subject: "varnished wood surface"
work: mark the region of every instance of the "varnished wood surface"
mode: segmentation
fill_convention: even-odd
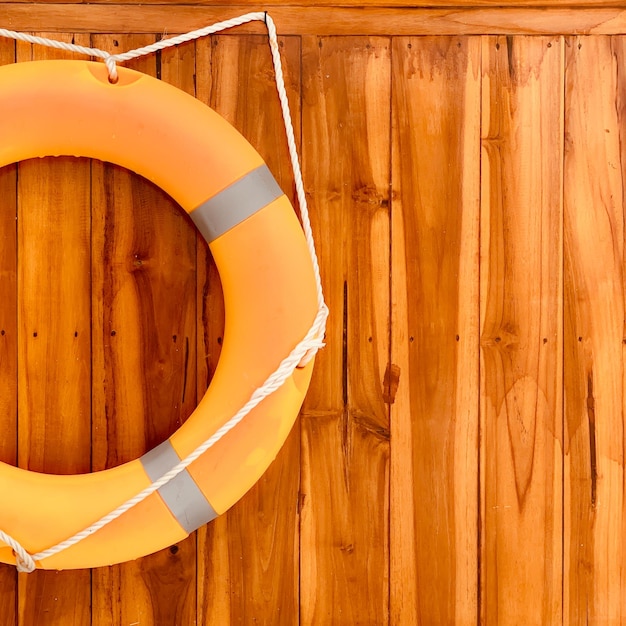
[[[198,623],[251,624],[261,614],[268,623],[297,623],[299,600],[299,505],[300,425],[297,421],[279,457],[249,494],[246,499],[199,535],[199,560],[205,569],[199,585]],[[255,144],[282,186],[294,202],[293,177],[285,147],[284,130],[276,121],[281,119],[270,62],[270,54],[264,37],[217,37],[202,50],[206,72],[198,84],[206,83],[198,97],[214,108]],[[286,86],[298,135],[300,122],[300,38],[280,38],[280,46],[284,64]],[[207,287],[209,307],[198,321],[202,326],[208,318],[212,335],[207,337],[210,371],[214,369],[222,330],[221,323],[214,326],[215,308],[222,307],[221,296],[213,265],[209,270]],[[232,80],[234,75],[240,76],[250,88],[241,89],[241,82]],[[203,244],[199,248],[204,256],[207,249]],[[201,299],[198,306],[205,307]]]
[[[336,6],[340,4],[347,6],[391,6],[400,8],[413,7],[441,7],[470,8],[486,6],[533,7],[547,8],[552,7],[618,7],[623,5],[622,0],[512,0],[505,3],[501,0],[413,0],[409,2],[405,0],[387,0],[383,3],[378,0],[345,0],[340,3],[336,0],[293,0],[287,3],[280,0],[269,0],[263,4],[263,8],[287,5],[296,8]],[[48,0],[49,3],[70,4],[80,4],[133,5],[137,4],[160,5],[174,4],[224,8],[230,5],[222,0],[160,0],[129,0],[125,2],[118,0],[66,0]],[[253,0],[238,0],[237,5],[252,7],[252,10],[259,10],[259,4]],[[15,3],[26,3],[31,0],[11,0]]]
[[[91,456],[91,375],[90,246],[90,164],[85,160],[64,157],[55,161],[30,161],[18,164],[17,209],[17,373],[17,437],[18,464],[31,470],[64,474],[89,472]],[[35,624],[45,615],[55,622],[78,626],[90,618],[91,575],[87,570],[74,573],[35,572],[33,576],[19,577],[17,602],[18,624]],[[69,57],[66,53],[19,44],[15,52],[18,61]],[[78,43],[88,43],[90,37],[82,35],[75,38]],[[56,599],[60,594],[67,600],[60,604]],[[72,35],[66,35],[63,39],[70,42]]]
[[[626,624],[626,516],[624,512],[624,109],[626,101],[626,39],[620,36],[562,37],[559,33],[624,30],[620,6],[585,11],[490,9],[486,0],[480,10],[403,9],[392,1],[383,9],[276,7],[282,55],[330,312],[326,349],[318,356],[314,378],[299,421],[271,469],[234,509],[174,547],[133,563],[90,571],[21,575],[0,566],[0,626],[255,624],[385,625]],[[219,357],[223,326],[222,287],[205,245],[172,200],[141,178],[110,164],[61,157],[0,168],[0,458],[51,473],[97,470],[134,458],[167,437],[189,414],[209,383]],[[266,40],[257,25],[192,43],[137,61],[134,67],[176,85],[214,107],[257,147],[291,198],[293,186]],[[121,50],[144,45],[163,35],[251,9],[207,4],[166,11],[160,4],[122,9],[107,2],[89,4],[0,4],[0,15],[88,45]],[[0,64],[64,54],[0,40]]]
[[[301,619],[303,623],[331,623],[340,616],[344,623],[388,624],[389,498],[389,411],[383,388],[389,356],[390,170],[390,40],[381,38],[304,38],[303,42],[303,160],[316,227],[324,285],[335,304],[327,330],[328,347],[317,363],[321,376],[316,379],[305,402],[302,420],[301,551]]]
[[[0,221],[0,301],[2,305],[0,309],[0,407],[2,418],[2,435],[0,439],[0,461],[15,464],[17,461],[17,271],[17,165],[0,168],[0,196],[1,200]],[[0,567],[0,613],[9,625],[15,624],[17,619],[16,608],[17,573],[11,568]],[[15,62],[15,47],[13,42],[0,41],[0,64]]]
[[[480,38],[432,37],[393,39],[393,99],[392,173],[393,187],[392,216],[392,358],[388,372],[391,421],[391,615],[393,624],[475,624],[478,607],[478,454],[478,271],[480,152]]]
[[[523,614],[528,624],[561,624],[562,554],[562,383],[563,379],[562,286],[562,187],[563,41],[559,38],[484,38],[483,42],[483,87],[481,233],[481,491],[483,495],[481,581],[482,618],[486,624],[514,623]]]
[[[577,624],[586,619],[591,623],[620,624],[626,619],[626,604],[624,568],[626,562],[624,482],[624,329],[625,286],[624,279],[624,201],[625,173],[624,136],[626,83],[624,79],[625,43],[623,39],[601,37],[590,40],[575,38],[568,40],[566,62],[564,250],[565,262],[565,481],[564,556],[567,623]]]
[[[108,164],[92,163],[92,245],[93,365],[94,369],[92,466],[95,472],[131,460],[156,445],[177,428],[196,406],[196,238],[178,207],[164,193],[127,172]],[[191,623],[196,613],[196,541],[192,538],[178,544],[174,549],[150,556],[140,562],[95,570],[92,579],[93,624],[126,624],[153,619],[155,623]],[[162,57],[142,58],[133,63],[134,68],[152,75],[160,69],[161,78],[194,95],[195,57],[193,47],[183,46]],[[141,46],[154,42],[155,36],[110,35],[93,38],[96,46]],[[146,416],[144,420],[128,420],[129,414]],[[164,589],[163,593],[154,594],[155,585]],[[144,372],[139,381],[133,373]],[[129,200],[120,204],[120,196]]]
[[[379,35],[383,36],[499,34],[626,34],[626,8],[623,3],[608,6],[591,2],[589,7],[567,7],[559,6],[518,8],[507,5],[496,8],[485,6],[435,8],[415,6],[407,2],[404,6],[373,5],[354,7],[336,3],[329,7],[277,5],[268,8],[281,35]],[[0,27],[23,31],[46,31],[94,33],[158,33],[164,35],[190,31],[260,9],[249,5],[205,6],[182,4],[173,8],[169,5],[87,4],[39,4],[35,11],[30,4],[18,3],[0,4]],[[259,21],[238,27],[237,33],[264,33],[264,27]]]

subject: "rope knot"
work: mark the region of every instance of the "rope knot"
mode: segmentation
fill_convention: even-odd
[[[117,68],[117,56],[107,53],[106,54],[104,62],[106,66],[109,73],[109,82],[113,84],[117,83],[119,79]]]
[[[318,337],[310,341],[307,345],[311,346],[306,352],[298,364],[296,368],[303,368],[310,363],[310,362],[315,356],[319,350],[325,347],[325,343],[322,337]]]
[[[301,368],[305,367],[315,356],[319,350],[325,347],[324,336],[325,336],[326,322],[329,312],[327,305],[322,300],[315,320],[311,329],[315,334],[309,339],[304,339],[303,344],[308,348],[296,367]]]
[[[18,572],[23,573],[32,573],[36,569],[36,565],[29,553],[24,553],[27,558],[23,558],[21,555],[16,553],[16,568]]]
[[[11,548],[16,559],[16,567],[18,572],[25,573],[32,573],[36,568],[35,560],[33,558],[20,543],[20,542],[4,531],[0,530],[0,541]]]

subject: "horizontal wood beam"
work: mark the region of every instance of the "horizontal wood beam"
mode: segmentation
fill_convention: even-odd
[[[404,35],[561,34],[626,34],[626,8],[487,8],[455,9],[339,7],[274,6],[270,9],[280,35]],[[195,29],[251,11],[251,5],[221,6],[177,5],[174,10],[171,5],[134,5],[49,3],[44,5],[17,3],[0,3],[0,27],[23,31],[111,33],[177,33]],[[235,33],[264,33],[264,27],[260,22],[234,28]]]
[[[482,7],[501,7],[505,4],[507,8],[533,7],[547,8],[556,7],[566,8],[583,7],[603,8],[610,7],[624,8],[624,0],[512,0],[508,1],[502,0],[351,0],[298,0],[287,3],[280,0],[268,0],[261,5],[266,8],[290,6],[296,8],[334,7],[340,5],[344,7],[373,7],[416,8],[455,8],[464,9]],[[126,0],[123,5],[177,5],[198,6],[218,8],[226,8],[225,0],[168,0]],[[0,2],[0,5],[17,3],[30,4],[89,4],[118,5],[123,3],[119,0],[40,0],[36,3],[29,0],[11,0],[7,2]],[[260,5],[258,0],[239,0],[236,4],[256,10]]]

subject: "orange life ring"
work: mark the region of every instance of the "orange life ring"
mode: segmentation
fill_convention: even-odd
[[[15,539],[32,555],[73,536],[140,492],[184,458],[234,415],[309,330],[317,312],[315,274],[303,233],[291,205],[274,180],[259,154],[218,114],[186,93],[146,75],[120,67],[118,83],[109,84],[107,69],[101,64],[79,61],[39,61],[0,67],[0,166],[34,157],[69,155],[88,157],[116,163],[148,178],[166,191],[187,211],[207,241],[222,279],[226,316],[225,335],[220,359],[210,387],[191,417],[169,439],[139,459],[108,470],[82,475],[46,475],[0,463],[0,529]],[[255,483],[275,457],[292,426],[310,382],[312,362],[294,371],[285,384],[257,406],[242,423],[169,483],[117,519],[79,543],[36,564],[43,569],[67,569],[102,566],[134,559],[171,545],[229,508]],[[0,540],[0,562],[16,563],[12,549]]]

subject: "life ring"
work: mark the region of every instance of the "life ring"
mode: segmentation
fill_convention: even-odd
[[[138,459],[111,469],[82,475],[46,475],[0,463],[0,528],[34,555],[84,529],[144,489],[179,462],[235,414],[309,330],[318,310],[314,270],[298,218],[258,153],[216,112],[182,91],[141,73],[120,67],[118,83],[110,84],[104,64],[79,61],[38,61],[0,67],[0,166],[35,157],[67,155],[89,157],[116,163],[148,178],[170,194],[188,213],[210,246],[223,285],[226,319],[222,352],[211,385],[191,417],[166,441]],[[41,569],[70,569],[102,566],[135,559],[173,544],[229,508],[259,479],[285,441],[302,403],[311,378],[313,362],[295,370],[283,386],[261,402],[238,427],[224,437],[172,481],[114,521],[77,544],[36,564]],[[16,563],[12,549],[0,541],[0,562]]]

